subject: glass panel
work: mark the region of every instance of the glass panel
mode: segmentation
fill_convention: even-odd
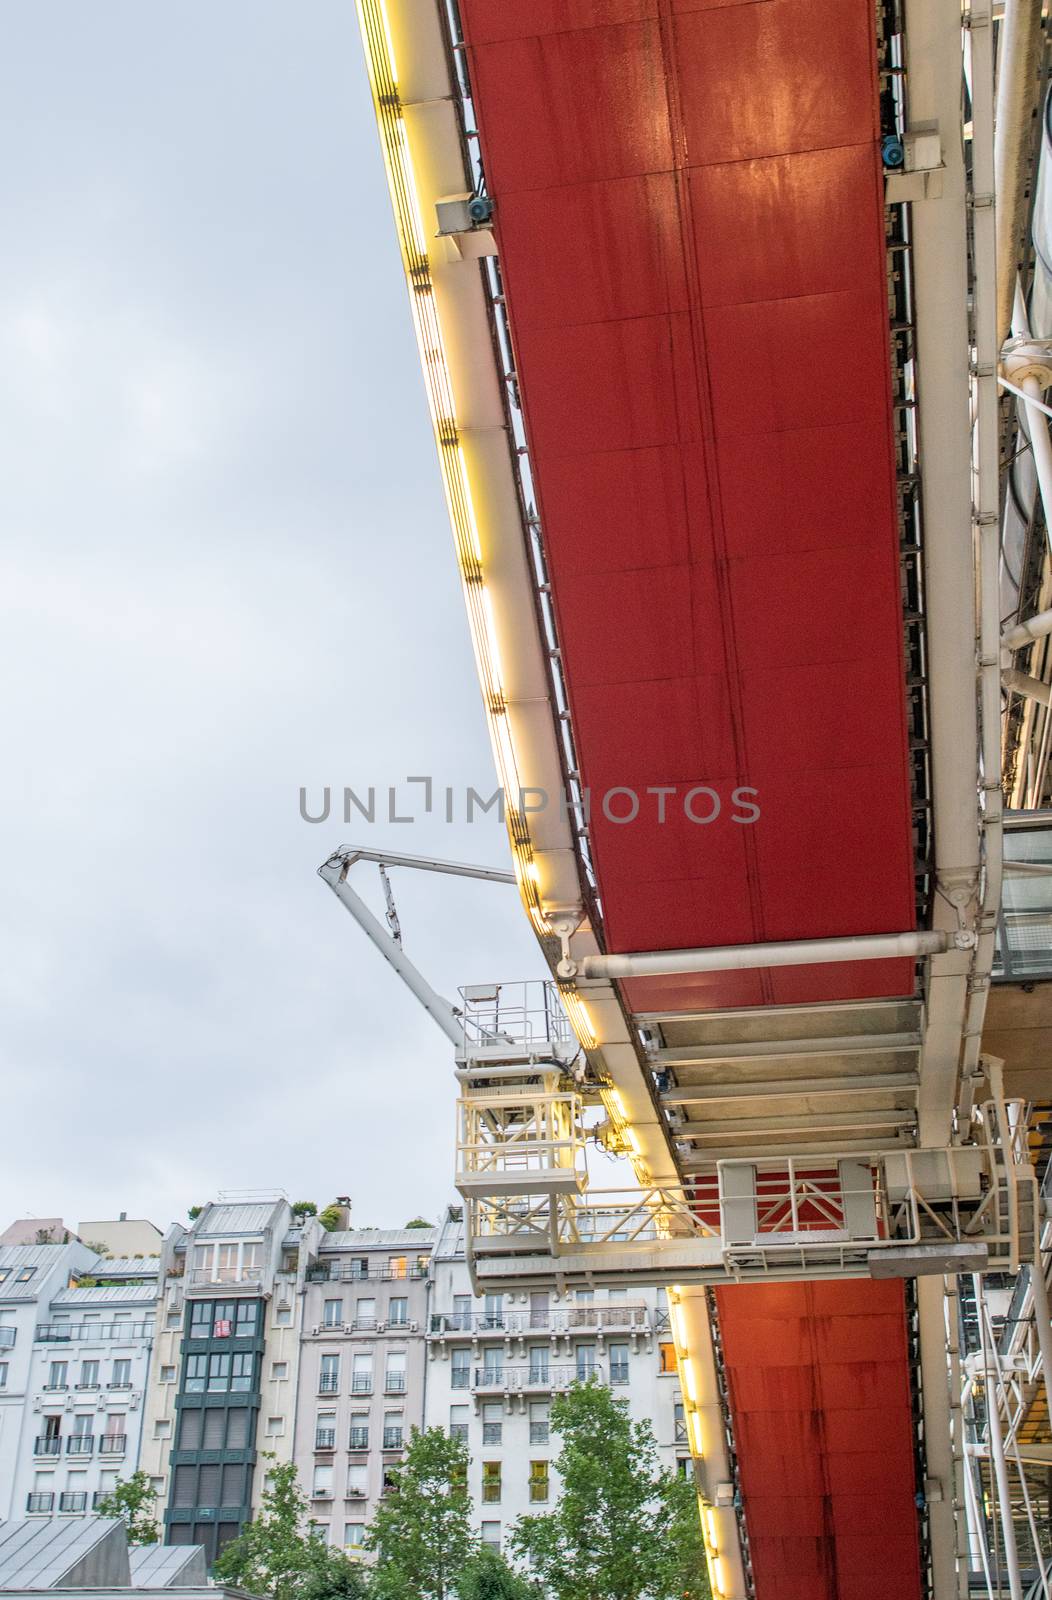
[[[1006,827],[1004,839],[1005,869],[993,977],[1005,981],[1025,981],[1032,978],[1052,976],[1052,813],[1032,813],[1045,822],[1043,826]],[[1013,871],[1013,865],[1024,869]]]

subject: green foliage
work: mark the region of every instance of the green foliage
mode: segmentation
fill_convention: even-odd
[[[536,1587],[518,1574],[497,1551],[482,1546],[463,1568],[456,1592],[458,1600],[534,1600],[539,1592]]]
[[[406,1229],[429,1229],[434,1225],[429,1221],[419,1216],[408,1221],[405,1225]]]
[[[593,1380],[575,1385],[552,1404],[551,1425],[562,1444],[555,1465],[564,1482],[561,1497],[551,1514],[521,1518],[510,1535],[511,1548],[529,1561],[544,1590],[556,1600],[682,1600],[709,1600],[696,1502],[688,1484],[659,1469],[655,1442],[649,1422],[631,1422],[626,1402],[614,1400],[607,1389]],[[691,1538],[686,1497],[694,1531]]]
[[[188,1216],[191,1222],[195,1221],[201,1214],[204,1208],[202,1205],[191,1205],[188,1209]]]
[[[293,1216],[302,1219],[317,1216],[318,1212],[318,1208],[315,1202],[311,1201],[300,1201],[292,1205],[291,1209]]]
[[[272,1596],[274,1600],[331,1600],[334,1596],[352,1600],[364,1600],[369,1591],[364,1574],[345,1553],[327,1545],[320,1531],[307,1525],[307,1500],[299,1488],[295,1466],[288,1463],[272,1467],[270,1485],[264,1492],[256,1519],[247,1525],[241,1535],[223,1548],[213,1566],[214,1579],[259,1596]]]
[[[126,1522],[128,1545],[147,1545],[156,1543],[159,1537],[156,1521],[156,1493],[146,1472],[137,1469],[129,1478],[118,1481],[110,1493],[100,1498],[95,1510],[96,1515],[107,1517],[120,1517]]]
[[[366,1548],[376,1554],[376,1566],[372,1590],[377,1600],[450,1600],[458,1594],[458,1583],[476,1544],[471,1528],[471,1504],[467,1488],[468,1455],[465,1446],[436,1427],[423,1432],[413,1429],[404,1462],[390,1473],[394,1484],[377,1509],[365,1539]]]
[[[318,1214],[318,1221],[325,1230],[329,1232],[337,1231],[341,1227],[342,1217],[341,1208],[333,1202]]]

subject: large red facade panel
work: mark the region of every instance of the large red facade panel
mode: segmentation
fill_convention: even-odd
[[[686,819],[675,801],[662,825],[650,800],[632,824],[613,823],[594,805],[592,838],[609,949],[630,950],[894,931],[913,926],[913,889],[897,531],[889,390],[889,345],[873,13],[868,0],[817,8],[810,0],[577,0],[464,0],[462,7],[489,188],[496,201],[497,229],[580,760],[595,800],[610,788],[709,785],[724,797],[723,814],[707,827]],[[785,970],[636,983],[629,994],[636,1008],[782,1003],[911,992],[908,962],[858,968]],[[731,822],[733,789],[755,788],[762,816],[750,826]]]

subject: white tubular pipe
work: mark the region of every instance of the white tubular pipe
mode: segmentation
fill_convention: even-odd
[[[915,959],[947,952],[953,948],[968,949],[974,945],[974,935],[955,935],[939,930],[830,939],[732,946],[620,955],[587,955],[574,972],[560,970],[560,976],[580,976],[586,979],[636,977],[892,959]]]
[[[1043,391],[1039,380],[1032,376],[1026,376],[1021,386],[1024,394],[1035,467],[1049,539],[1052,540],[1052,442],[1049,435],[1049,421],[1042,403]]]
[[[996,1363],[996,1350],[991,1351],[992,1335],[983,1294],[981,1277],[974,1276],[973,1284],[980,1325],[984,1371],[984,1396],[991,1457],[997,1489],[1005,1560],[1008,1571],[1010,1600],[1023,1600],[1022,1582],[1014,1523],[1012,1516],[1008,1472],[1002,1433],[998,1391],[1000,1387],[992,1362]]]
[[[1001,681],[1005,688],[1048,707],[1052,696],[1052,686],[1042,681],[1015,669],[1004,669],[1001,675]]]
[[[997,327],[1000,341],[1008,335],[1011,323],[1018,257],[1024,227],[1027,168],[1026,143],[1037,85],[1037,75],[1042,37],[1042,0],[1005,0],[998,55],[994,145],[997,243]]]
[[[346,881],[348,862],[335,856],[318,869],[319,875],[328,885],[373,943],[455,1047],[461,1049],[464,1042],[463,1027],[453,1007],[430,986],[383,925]]]
[[[1046,1393],[1052,1396],[1052,1326],[1041,1239],[1042,1228],[1039,1223],[1036,1257],[1032,1272],[1032,1288],[1035,1324],[1038,1336],[1041,1367]]]
[[[1007,650],[1016,650],[1026,647],[1029,643],[1052,634],[1052,610],[1046,610],[1007,629],[1002,636],[1002,647]]]

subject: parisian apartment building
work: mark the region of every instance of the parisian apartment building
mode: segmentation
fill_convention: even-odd
[[[518,1517],[552,1508],[559,1492],[551,1402],[576,1380],[595,1376],[628,1402],[631,1416],[651,1421],[663,1465],[690,1470],[682,1405],[663,1292],[602,1290],[476,1297],[472,1291],[460,1209],[450,1206],[438,1227],[350,1228],[350,1201],[338,1202],[329,1232],[313,1217],[298,1217],[283,1196],[221,1198],[163,1236],[135,1235],[155,1252],[100,1256],[98,1245],[133,1238],[128,1229],[95,1221],[89,1242],[57,1225],[58,1243],[0,1245],[0,1517],[84,1516],[119,1479],[144,1469],[157,1493],[159,1536],[170,1545],[202,1545],[210,1561],[256,1512],[273,1464],[294,1461],[313,1519],[329,1542],[357,1552],[414,1428],[439,1427],[466,1443],[475,1527],[484,1542],[499,1550]]]

